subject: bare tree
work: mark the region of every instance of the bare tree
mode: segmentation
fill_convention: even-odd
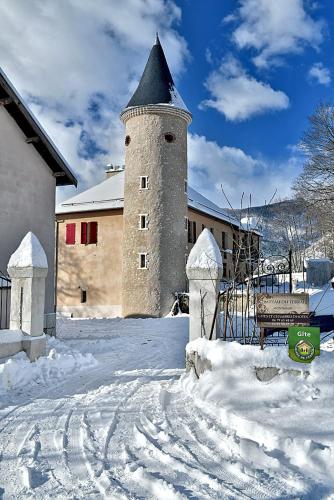
[[[320,104],[316,109],[313,115],[309,117],[310,126],[303,136],[300,146],[306,156],[307,160],[302,173],[297,179],[294,188],[297,194],[306,200],[311,205],[315,205],[332,209],[332,205],[334,201],[334,107],[329,104]]]

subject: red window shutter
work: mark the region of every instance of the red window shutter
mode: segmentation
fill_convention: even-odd
[[[97,222],[90,222],[89,225],[89,243],[93,244],[96,243],[97,243]]]
[[[75,223],[71,223],[66,225],[66,243],[67,245],[71,245],[75,244],[75,237],[76,225]]]
[[[86,222],[82,222],[81,225],[81,244],[87,244],[87,228],[88,224]]]

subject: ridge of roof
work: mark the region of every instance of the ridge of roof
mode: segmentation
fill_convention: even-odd
[[[15,121],[27,138],[31,140],[31,143],[49,167],[54,173],[57,185],[73,185],[77,186],[77,180],[66,161],[61,154],[55,145],[36,118],[29,109],[24,100],[14,87],[2,69],[0,67],[0,99],[3,99],[3,106]]]

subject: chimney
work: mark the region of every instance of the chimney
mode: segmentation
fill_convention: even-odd
[[[125,166],[126,165],[113,165],[112,163],[108,163],[110,164],[107,164],[106,177],[109,178],[115,175],[124,170]]]

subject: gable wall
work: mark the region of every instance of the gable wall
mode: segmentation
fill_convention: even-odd
[[[46,312],[53,312],[54,294],[54,231],[55,193],[56,181],[47,165],[37,152],[33,145],[25,143],[25,135],[4,108],[0,106],[0,270],[6,273],[9,257],[16,249],[27,232],[31,231],[36,234],[45,250],[48,260],[49,270],[47,279],[46,302]]]
[[[101,211],[57,215],[58,237],[57,294],[57,311],[71,314],[75,317],[106,317],[121,316],[122,257],[123,219],[123,210],[107,210]],[[81,222],[92,222],[93,220],[98,224],[96,244],[81,244]],[[66,224],[75,224],[75,245],[66,245]],[[81,290],[87,290],[87,303],[81,303]]]

